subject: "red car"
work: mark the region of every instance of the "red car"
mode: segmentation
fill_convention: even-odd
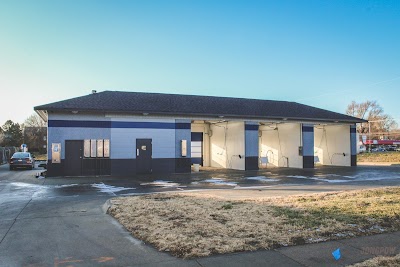
[[[10,165],[10,170],[14,170],[15,168],[19,168],[19,167],[23,168],[27,168],[32,170],[35,166],[35,160],[31,153],[27,152],[17,152],[15,153],[14,153],[10,160],[9,167]]]

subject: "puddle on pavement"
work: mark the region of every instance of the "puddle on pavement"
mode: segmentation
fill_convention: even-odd
[[[134,190],[137,188],[121,187],[120,187],[109,185],[102,183],[93,183],[95,184],[91,184],[91,187],[98,189],[99,192],[105,193],[114,194],[118,192],[130,190]]]
[[[226,181],[226,179],[222,178],[214,178],[214,177],[210,179],[207,179],[200,182],[205,183],[216,185],[231,186],[237,186],[237,183],[235,182]]]
[[[68,184],[64,185],[58,185],[53,188],[59,188],[74,187],[79,185],[77,184]]]
[[[256,176],[252,177],[245,177],[246,180],[261,182],[275,182],[280,180],[278,179],[272,178],[268,178],[265,176]]]
[[[9,184],[12,186],[14,186],[18,188],[25,189],[40,189],[47,188],[47,186],[40,185],[27,183],[17,182],[13,182]]]
[[[146,183],[142,183],[139,185],[144,186],[153,186],[165,188],[176,187],[187,187],[185,186],[180,186],[180,184],[175,182],[170,181],[158,180],[154,180],[156,181]]]

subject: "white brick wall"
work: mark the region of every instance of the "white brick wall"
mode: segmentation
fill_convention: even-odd
[[[300,145],[301,129],[301,124],[297,123],[287,123],[283,124],[280,124],[268,126],[260,126],[260,130],[262,133],[260,140],[260,153],[261,157],[268,157],[268,162],[276,166],[283,167],[302,168],[303,166],[302,156],[300,156],[298,152],[298,148],[301,144]],[[275,126],[277,127],[277,130],[274,130]],[[279,131],[279,138],[278,135],[278,129]],[[286,166],[288,162],[289,166]]]
[[[213,167],[228,168],[241,170],[245,170],[245,145],[244,126],[244,122],[230,122],[226,123],[220,123],[217,125],[211,125],[212,135],[210,139],[211,161],[211,166]],[[238,155],[243,156],[239,159]]]
[[[329,125],[327,126],[321,126],[315,127],[314,131],[315,143],[314,141],[316,155],[319,157],[320,163],[324,165],[345,166],[351,166],[351,156],[350,133],[350,125]],[[342,154],[345,153],[345,156]]]

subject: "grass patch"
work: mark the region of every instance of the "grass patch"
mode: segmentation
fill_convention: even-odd
[[[377,257],[367,260],[363,262],[348,266],[349,267],[391,267],[400,266],[400,254],[398,254],[398,255],[390,257],[391,256],[383,256]]]
[[[232,209],[233,207],[232,203],[225,203],[227,204],[223,204],[222,207],[224,209]]]
[[[37,161],[47,161],[47,154],[34,154],[36,162]]]
[[[206,195],[193,192],[157,194],[143,196],[116,198],[111,201],[112,205],[108,211],[113,216],[129,231],[136,237],[153,245],[161,251],[167,251],[176,256],[185,258],[207,256],[213,254],[220,254],[239,251],[248,251],[260,249],[270,249],[282,246],[296,245],[385,232],[400,230],[400,187],[390,187],[385,188],[344,192],[314,194],[298,196],[271,198],[248,198],[240,200],[233,200],[221,199],[211,191]]]
[[[362,153],[357,155],[357,161],[360,162],[388,162],[399,163],[400,161],[400,152],[395,151],[393,152],[380,152],[366,153]]]

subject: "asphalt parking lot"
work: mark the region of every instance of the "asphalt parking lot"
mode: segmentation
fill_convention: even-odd
[[[251,171],[209,170],[191,174],[155,175],[128,177],[104,177],[52,178],[38,179],[34,176],[40,169],[9,171],[7,164],[0,167],[0,266],[144,266],[148,265],[199,266],[197,261],[188,261],[177,259],[165,253],[161,253],[133,238],[112,218],[104,212],[103,205],[109,199],[116,196],[123,196],[157,192],[173,191],[214,189],[263,190],[270,196],[296,194],[308,192],[318,192],[357,189],[400,184],[400,167],[380,167],[374,166],[351,168],[341,168],[329,167],[312,170],[274,169]]]

